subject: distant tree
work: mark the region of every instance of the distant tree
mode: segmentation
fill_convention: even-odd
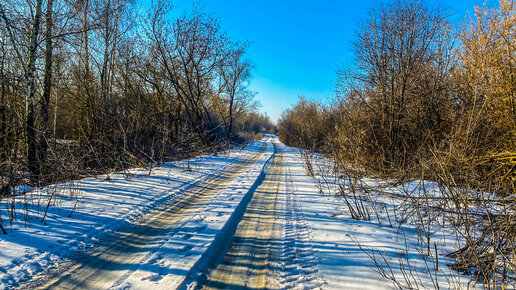
[[[235,103],[239,100],[244,101],[249,95],[248,86],[251,76],[251,72],[252,66],[249,61],[244,59],[246,51],[246,45],[237,47],[229,53],[228,57],[222,64],[223,67],[220,69],[220,73],[223,83],[223,87],[222,94],[225,98],[228,104],[228,124],[226,130],[226,137],[229,143],[231,142],[234,122]]]
[[[278,127],[280,139],[286,144],[290,146],[295,146],[313,150],[318,149],[320,150],[324,148],[330,130],[332,130],[333,124],[329,123],[327,119],[328,115],[324,108],[319,104],[313,101],[309,101],[302,96],[297,103],[291,108],[285,111],[278,123]]]

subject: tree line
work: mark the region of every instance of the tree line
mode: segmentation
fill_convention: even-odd
[[[247,57],[248,42],[233,42],[221,28],[217,18],[198,9],[182,16],[172,16],[172,6],[166,1],[159,1],[145,12],[134,0],[42,0],[30,1],[9,0],[0,2],[0,195],[9,194],[14,186],[21,183],[35,185],[140,165],[151,164],[227,147],[231,142],[240,140],[244,135],[273,130],[273,126],[267,116],[258,113],[253,91],[248,88],[254,66]]]
[[[322,171],[321,193],[335,187],[346,203],[352,218],[370,220],[369,212],[363,207],[365,203],[376,205],[379,201],[370,195],[374,193],[400,202],[390,214],[384,206],[387,217],[400,215],[399,209],[407,209],[398,226],[410,220],[418,233],[422,257],[434,257],[437,272],[437,245],[433,238],[433,229],[444,229],[455,243],[457,250],[446,254],[452,261],[448,266],[469,277],[473,283],[480,283],[487,289],[514,288],[516,241],[515,199],[516,187],[516,6],[515,0],[501,0],[495,7],[483,6],[475,7],[475,14],[458,27],[454,25],[447,11],[420,0],[392,0],[371,9],[366,19],[358,26],[353,44],[354,63],[338,71],[336,97],[329,106],[302,98],[296,105],[284,112],[278,123],[280,139],[288,145],[301,147],[308,173],[316,177]],[[401,193],[397,195],[367,186],[362,177],[380,177],[392,182]],[[314,167],[313,152],[323,153],[333,161],[331,168]],[[371,257],[385,277],[394,281],[400,289],[413,282],[385,274],[372,253]],[[433,181],[438,193],[427,189],[428,181]],[[435,256],[429,250],[434,246]]]
[[[326,153],[343,164],[352,164],[369,174],[405,180],[420,177],[435,180],[445,178],[457,185],[466,185],[505,195],[516,193],[516,5],[514,0],[501,0],[497,7],[480,6],[475,8],[475,14],[459,26],[453,24],[446,10],[423,1],[399,0],[387,2],[370,10],[368,16],[356,29],[353,47],[354,63],[339,70],[336,88],[337,96],[330,106],[302,99],[284,113],[278,124],[280,137],[287,144]]]

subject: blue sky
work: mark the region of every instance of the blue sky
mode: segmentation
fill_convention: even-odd
[[[269,115],[273,121],[277,120],[283,111],[295,103],[300,95],[324,102],[331,98],[337,71],[342,63],[352,62],[351,46],[349,42],[353,40],[356,23],[366,17],[368,7],[382,1],[376,0],[216,0],[174,0],[172,3],[176,13],[188,12],[196,2],[205,11],[218,17],[223,30],[227,32],[231,39],[238,41],[250,41],[251,45],[248,52],[248,56],[255,66],[251,88],[258,93],[256,97],[263,106],[261,110]],[[462,20],[467,13],[471,16],[475,4],[480,5],[484,0],[470,0],[436,1],[428,0],[433,3],[439,3],[454,13],[454,19]]]

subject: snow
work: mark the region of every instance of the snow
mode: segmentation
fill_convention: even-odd
[[[273,155],[273,148],[270,143],[264,155],[255,163],[230,183],[225,189],[220,192],[195,215],[179,227],[177,232],[170,235],[161,247],[155,251],[144,265],[129,275],[121,285],[117,285],[113,288],[154,289],[161,287],[171,289],[190,284],[195,282],[199,273],[212,258],[218,255],[223,242],[240,215],[245,211],[245,206],[252,196],[253,191],[265,173],[266,167]],[[155,274],[155,265],[162,265],[164,270]]]
[[[273,146],[265,139],[238,150],[232,151],[230,156],[222,155],[201,156],[189,160],[173,162],[151,169],[135,169],[32,190],[31,194],[1,200],[0,216],[9,235],[0,235],[0,288],[12,288],[21,286],[39,273],[69,262],[68,258],[78,251],[95,249],[103,237],[139,220],[143,215],[165,204],[181,200],[181,194],[225,170],[230,166],[256,153],[265,141],[269,144],[261,157],[199,208],[192,216],[166,235],[157,248],[150,249],[138,264],[129,269],[111,288],[126,289],[192,288],[202,273],[231,237],[254,191],[266,174],[270,161],[274,156]],[[419,288],[466,288],[470,277],[459,275],[447,267],[445,254],[455,249],[456,238],[443,228],[431,228],[431,241],[437,245],[439,269],[435,268],[435,250],[428,256],[422,252],[417,227],[409,223],[398,225],[397,220],[401,217],[387,216],[382,211],[400,208],[399,200],[385,196],[376,196],[365,204],[371,212],[375,209],[381,212],[367,220],[353,220],[341,196],[320,194],[317,180],[322,178],[319,174],[314,178],[307,176],[299,150],[279,144],[285,163],[284,180],[278,200],[281,239],[273,260],[276,283],[282,288],[365,289],[390,289],[401,285]],[[384,187],[385,181],[364,178],[363,183],[390,193],[410,191],[417,195],[418,182],[395,187]],[[438,187],[428,183],[431,195],[438,195]],[[328,167],[329,161],[319,157],[317,162]],[[44,211],[51,197],[50,207],[43,223]],[[16,214],[16,220],[9,225],[9,214]],[[388,277],[394,278],[402,284],[396,285]],[[16,211],[9,211],[13,203]],[[379,273],[385,270],[383,278]]]
[[[230,157],[222,155],[212,155],[193,158],[189,161],[191,170],[187,170],[187,161],[172,162],[152,169],[150,176],[148,169],[134,169],[130,171],[88,178],[73,182],[46,187],[35,191],[30,194],[2,200],[0,206],[0,216],[9,234],[0,236],[0,288],[8,288],[18,286],[51,265],[56,267],[65,262],[67,257],[77,251],[93,247],[100,237],[136,220],[144,214],[166,202],[180,198],[182,192],[223,171],[229,166],[255,153],[263,142],[254,142],[243,150],[232,150]],[[193,220],[183,228],[200,231],[196,226],[197,220]],[[48,213],[43,223],[44,211],[51,196],[52,198]],[[16,215],[16,220],[10,225],[8,216],[12,213]],[[16,211],[10,211],[11,203],[14,203]]]
[[[300,189],[297,178],[304,176],[304,172],[300,165],[291,161],[300,159],[297,151],[288,148],[284,146],[280,145],[280,150],[284,152],[285,174],[284,193],[280,197],[281,219],[284,223],[282,227],[282,232],[283,240],[281,243],[278,263],[283,272],[278,282],[281,287],[288,288],[315,289],[320,288],[325,283],[320,274],[318,264],[319,261],[314,250],[313,243],[313,231],[308,224],[305,205],[301,204],[303,193]],[[303,185],[303,189],[311,190],[311,185],[309,182],[308,187]]]
[[[317,169],[315,178],[307,176],[299,151],[294,148],[283,147],[288,152],[286,162],[292,179],[291,183],[295,186],[294,195],[299,201],[298,207],[302,210],[303,218],[310,230],[311,246],[317,258],[318,273],[324,282],[322,289],[389,289],[402,287],[423,288],[433,289],[439,287],[448,289],[467,288],[469,277],[461,276],[446,266],[447,259],[444,255],[454,249],[456,238],[445,229],[432,229],[432,242],[438,244],[439,270],[435,270],[434,247],[430,256],[420,253],[419,240],[416,226],[409,224],[397,225],[392,221],[393,227],[389,226],[389,221],[385,214],[380,214],[378,219],[372,215],[371,220],[356,220],[352,219],[342,197],[333,195],[322,195],[317,186]],[[383,203],[388,208],[400,206],[394,199],[378,197],[375,203]],[[363,179],[370,186],[379,186],[385,181],[370,179]],[[396,279],[401,284],[395,285],[391,279],[386,279],[377,272],[382,268],[386,275]],[[328,167],[330,162],[319,157],[318,162],[324,162]],[[401,190],[400,188],[388,188],[382,190],[391,191]],[[403,186],[415,188],[416,184],[412,183]],[[378,261],[378,267],[373,261],[373,257]]]

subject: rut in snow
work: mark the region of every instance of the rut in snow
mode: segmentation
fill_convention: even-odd
[[[284,288],[294,288],[301,285],[306,289],[321,288],[324,283],[318,272],[317,263],[317,259],[315,255],[311,244],[312,236],[310,228],[306,222],[300,205],[297,188],[293,181],[289,164],[287,162],[285,173],[285,192],[281,202],[281,220],[284,221],[281,225],[280,231],[283,237],[279,251],[277,255],[278,259],[274,262],[278,264],[277,269],[283,269],[275,275],[278,279],[277,284]]]

